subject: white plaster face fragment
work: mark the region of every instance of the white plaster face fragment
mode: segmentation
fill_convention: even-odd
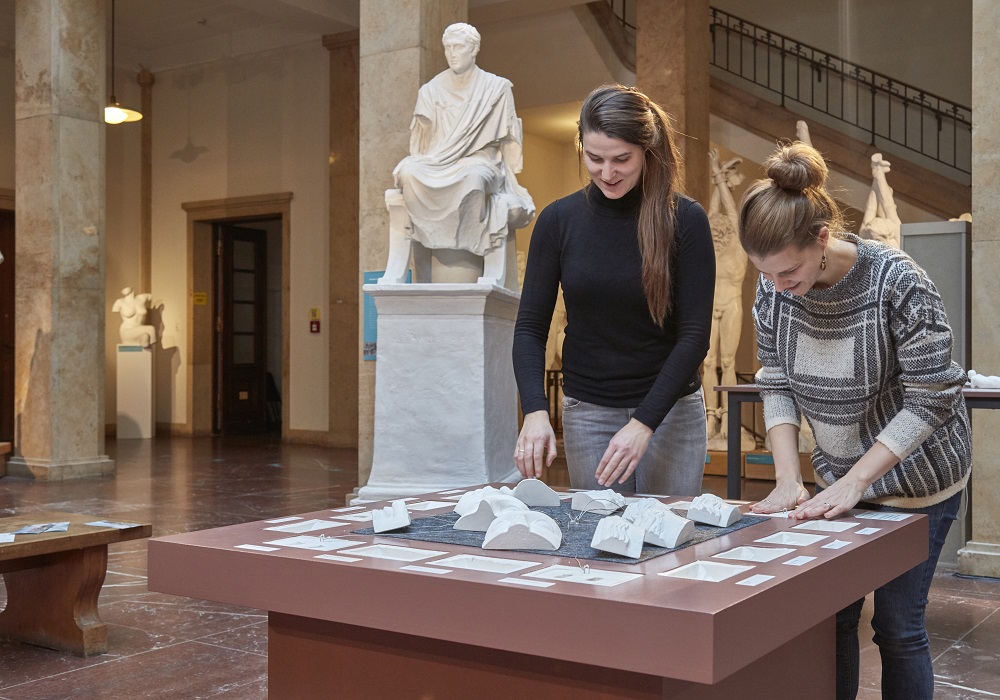
[[[488,495],[480,500],[476,510],[471,513],[461,516],[455,524],[453,528],[457,530],[486,531],[494,519],[502,513],[510,510],[519,511],[528,511],[528,506],[512,496],[499,495]]]
[[[454,509],[455,512],[463,516],[473,512],[478,508],[479,502],[485,497],[491,495],[498,495],[502,492],[491,486],[486,486],[482,488],[467,492],[461,496]]]
[[[644,539],[644,533],[642,529],[624,518],[619,516],[610,516],[599,520],[591,544],[593,548],[631,558],[636,558],[640,556]]]
[[[401,500],[394,500],[390,505],[380,509],[373,510],[372,515],[373,529],[375,533],[379,533],[399,529],[408,526],[411,522],[405,501]]]
[[[525,510],[507,510],[497,516],[486,531],[483,549],[522,549],[552,551],[557,550],[561,544],[562,536],[557,523],[547,514]]]
[[[625,498],[620,494],[610,489],[604,490],[583,491],[574,493],[571,504],[572,509],[592,513],[608,515],[626,506]]]
[[[623,515],[625,519],[633,523],[644,531],[644,541],[651,545],[670,548],[674,548],[691,540],[695,533],[695,527],[692,521],[677,515],[665,505],[655,499],[645,498],[628,506]]]
[[[721,527],[727,527],[740,520],[742,516],[737,506],[728,503],[713,494],[703,494],[692,500],[691,506],[687,512],[687,518],[696,522]]]
[[[543,507],[558,507],[560,503],[559,495],[545,483],[538,479],[523,479],[512,490],[507,487],[501,487],[501,493],[508,494],[520,500],[528,506]]]

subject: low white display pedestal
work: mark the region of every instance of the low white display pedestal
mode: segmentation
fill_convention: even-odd
[[[405,284],[397,285],[365,285],[363,290],[374,297],[378,314],[373,464],[368,483],[358,491],[358,501],[387,500],[449,488],[492,482],[519,480],[512,458],[517,437],[516,387],[511,362],[511,346],[519,295],[500,287],[475,284]]]
[[[154,379],[153,348],[118,344],[117,352],[117,439],[151,438],[155,436],[154,405]]]

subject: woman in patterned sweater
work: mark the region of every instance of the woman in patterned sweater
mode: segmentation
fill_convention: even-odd
[[[792,518],[837,517],[855,506],[928,515],[930,555],[926,561],[875,591],[873,626],[882,659],[883,699],[919,700],[933,696],[933,676],[924,616],[930,582],[950,524],[955,518],[971,466],[971,433],[962,393],[966,374],[951,358],[952,335],[940,296],[927,274],[902,251],[845,233],[839,209],[824,187],[828,170],[819,152],[799,142],[780,148],[766,163],[768,179],[758,181],[745,193],[740,212],[740,241],[760,273],[754,310],[765,421],[774,457],[777,484],[770,495],[751,509],[764,514],[789,510]],[[837,699],[855,698],[858,690],[859,651],[857,633],[863,599],[837,613]],[[812,498],[801,483],[796,438],[804,414],[817,438],[812,458],[818,491]]]

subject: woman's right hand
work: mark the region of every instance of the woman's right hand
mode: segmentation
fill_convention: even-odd
[[[799,504],[808,500],[811,496],[801,482],[790,480],[779,480],[768,497],[750,506],[750,512],[766,514],[793,511]]]
[[[524,478],[540,478],[543,467],[551,466],[557,454],[555,434],[550,423],[547,412],[543,410],[530,413],[524,416],[522,428],[516,444],[514,460],[518,470]]]

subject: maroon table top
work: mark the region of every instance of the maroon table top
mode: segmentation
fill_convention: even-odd
[[[710,684],[746,666],[923,560],[927,553],[926,517],[912,516],[900,521],[858,518],[867,511],[856,510],[835,522],[858,523],[842,532],[791,529],[798,523],[780,517],[634,565],[580,561],[552,555],[495,550],[350,533],[371,523],[344,519],[387,505],[383,502],[352,508],[338,508],[149,540],[148,580],[150,590],[242,605],[276,612]],[[531,574],[555,565],[579,571],[581,563],[589,564],[592,575],[605,571],[639,575],[615,586],[533,578]],[[525,561],[528,567],[508,574],[470,570],[436,562],[456,554]],[[753,567],[722,581],[693,580],[658,575],[695,562]],[[450,512],[467,487],[408,499],[412,519]],[[268,543],[284,538],[322,536],[357,542],[328,553]],[[769,562],[725,559],[714,556],[743,546],[792,549]],[[780,532],[823,536],[821,540],[802,546],[754,542]],[[300,534],[266,528],[287,527],[313,519],[343,524]],[[363,547],[375,545],[380,553],[421,555],[419,560],[405,561],[367,556]],[[424,502],[439,503],[437,509],[417,510]],[[847,542],[839,548],[825,547],[833,542]],[[767,578],[753,586],[739,583]],[[665,503],[686,500],[664,496]]]

